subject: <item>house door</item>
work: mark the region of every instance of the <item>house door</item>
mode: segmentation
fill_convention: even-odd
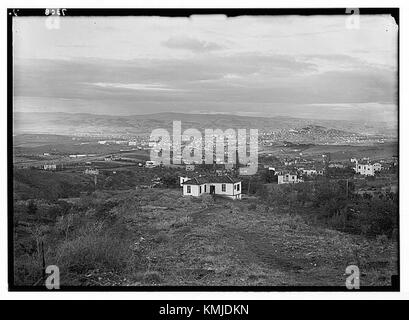
[[[215,194],[215,186],[211,185],[210,188],[210,194]]]

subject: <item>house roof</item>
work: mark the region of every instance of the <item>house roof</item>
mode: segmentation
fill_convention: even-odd
[[[228,175],[224,175],[222,176],[198,176],[184,182],[183,185],[200,185],[208,183],[236,183],[241,181],[240,179],[234,178]]]
[[[288,174],[289,175],[297,175],[297,172],[295,171],[283,171],[281,172],[277,175],[283,176]]]
[[[188,177],[189,178],[193,178],[197,176],[198,174],[195,172],[191,171],[188,171],[184,172],[185,173],[179,175],[179,177],[183,177],[184,178]]]

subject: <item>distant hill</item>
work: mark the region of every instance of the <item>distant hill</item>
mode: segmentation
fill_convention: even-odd
[[[149,135],[153,129],[160,128],[171,129],[174,120],[182,121],[182,129],[195,128],[202,130],[206,128],[221,129],[233,128],[234,129],[243,128],[247,129],[256,128],[262,131],[293,130],[306,134],[316,131],[338,130],[339,132],[333,131],[332,134],[338,134],[342,131],[367,135],[381,135],[389,137],[397,137],[396,125],[391,123],[375,122],[362,123],[361,121],[333,120],[320,120],[286,117],[255,117],[220,114],[159,113],[144,115],[121,116],[101,115],[81,113],[25,113],[19,112],[14,114],[14,130],[13,134],[32,133],[71,135],[118,136]]]

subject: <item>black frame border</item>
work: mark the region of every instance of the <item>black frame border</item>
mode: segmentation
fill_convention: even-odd
[[[398,168],[398,190],[399,208],[398,217],[399,221],[398,236],[398,275],[392,276],[392,286],[363,286],[358,290],[350,290],[342,286],[63,286],[57,291],[68,292],[82,291],[91,292],[165,292],[173,291],[182,292],[355,292],[399,292],[401,267],[400,252],[400,231],[401,227],[400,216],[400,172]],[[190,15],[221,14],[231,17],[242,16],[265,16],[298,15],[302,16],[321,15],[347,15],[346,8],[117,8],[113,9],[103,8],[67,8],[64,17],[94,16],[154,16],[177,17],[189,17]],[[45,16],[45,9],[31,8],[7,8],[7,174],[8,246],[8,290],[12,292],[39,292],[50,291],[44,286],[15,286],[14,281],[14,262],[13,217],[14,210],[13,203],[13,66],[13,33],[12,29],[13,17]],[[381,8],[367,8],[359,8],[359,15],[371,15],[390,14],[399,26],[399,7]],[[400,48],[400,30],[398,30],[397,58],[398,62],[397,82],[398,128],[398,159],[400,154]]]

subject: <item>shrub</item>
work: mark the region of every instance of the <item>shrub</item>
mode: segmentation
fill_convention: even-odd
[[[189,216],[183,216],[179,218],[173,223],[174,228],[175,227],[182,227],[187,225],[192,222],[193,219]]]
[[[230,209],[230,213],[234,214],[238,214],[240,212],[240,208],[239,208],[232,203],[230,203],[229,207]]]
[[[156,271],[146,271],[142,276],[143,283],[144,282],[150,284],[157,284],[161,282],[162,280],[160,273]]]
[[[212,206],[214,204],[214,200],[213,196],[212,196],[208,194],[203,194],[201,197],[202,205],[204,208],[208,208]]]
[[[32,255],[26,254],[15,259],[14,272],[14,285],[33,285],[38,284],[38,282],[42,277],[42,268],[41,263],[36,254]]]
[[[355,223],[358,226],[363,226],[366,228],[361,229],[364,234],[368,236],[385,235],[389,237],[393,237],[393,230],[398,227],[398,205],[396,199],[382,200],[374,199],[367,202],[361,204],[361,213]]]
[[[155,224],[156,228],[156,229],[163,230],[169,230],[174,224],[176,220],[164,221],[166,220],[160,220]]]
[[[169,241],[170,240],[170,236],[169,238],[168,234],[163,231],[162,231],[158,233],[155,238],[155,242],[160,243],[165,243]]]
[[[56,251],[60,253],[57,259],[57,265],[60,265],[68,271],[81,274],[89,270],[98,269],[113,269],[117,270],[121,269],[126,265],[126,261],[129,255],[129,249],[123,240],[115,236],[115,234],[110,234],[103,231],[101,224],[98,223],[89,225],[81,229],[77,237],[72,240],[64,241]]]

